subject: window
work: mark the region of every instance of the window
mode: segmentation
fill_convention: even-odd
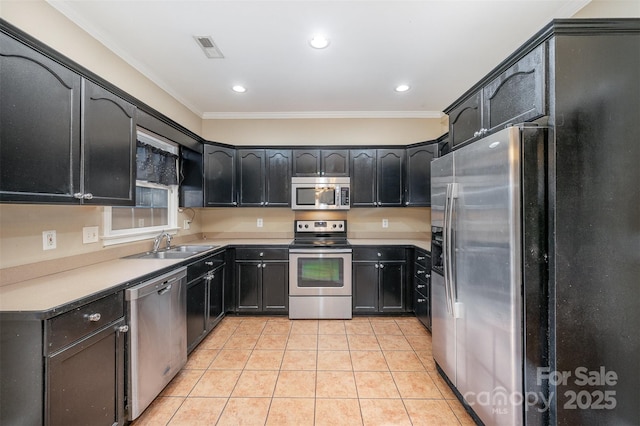
[[[104,208],[103,221],[104,234],[103,238],[104,246],[153,238],[162,231],[167,231],[173,235],[178,230],[177,221],[178,200],[177,159],[178,147],[161,137],[142,131],[138,130],[137,156],[136,207],[124,207],[116,206]]]

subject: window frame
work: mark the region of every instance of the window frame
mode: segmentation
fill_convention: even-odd
[[[179,185],[164,185],[140,180],[136,180],[136,187],[140,186],[144,187],[168,190],[167,210],[167,225],[117,230],[112,230],[112,212],[113,207],[107,205],[103,209],[103,231],[102,240],[103,246],[108,246],[139,241],[152,239],[162,232],[167,232],[171,235],[176,235],[179,229],[178,222],[179,199],[178,195]],[[137,136],[139,140],[178,155],[179,149],[177,145],[162,137],[152,133],[144,129],[137,128]]]

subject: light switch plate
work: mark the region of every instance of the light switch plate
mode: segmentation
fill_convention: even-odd
[[[83,244],[85,244],[94,243],[99,241],[99,235],[98,237],[99,230],[98,226],[92,226],[90,227],[84,227],[83,230]]]
[[[44,231],[42,232],[43,242],[43,250],[49,250],[56,249],[57,245],[56,238],[56,231],[54,230],[50,230],[48,231]]]
[[[257,218],[257,224],[256,224],[258,228],[264,227],[263,226],[263,218]]]
[[[382,228],[388,228],[388,219],[382,219]]]

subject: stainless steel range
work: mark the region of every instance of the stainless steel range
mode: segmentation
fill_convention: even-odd
[[[352,250],[347,240],[347,223],[343,220],[316,221],[312,220],[296,220],[294,224],[295,238],[289,249],[290,274],[289,285],[289,319],[352,319],[352,278],[351,274]]]

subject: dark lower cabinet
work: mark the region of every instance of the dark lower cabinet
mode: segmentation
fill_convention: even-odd
[[[244,313],[280,313],[284,314],[288,312],[289,266],[287,249],[276,249],[264,248],[237,248],[235,266],[235,287],[237,299],[236,311]]]
[[[352,274],[353,284],[353,313],[395,313],[407,311],[407,272],[406,249],[402,247],[354,247],[353,252]]]
[[[414,310],[417,318],[422,322],[424,326],[431,330],[431,312],[430,295],[431,273],[431,256],[427,251],[420,249],[416,249],[414,255],[414,273],[413,278]]]
[[[218,253],[195,262],[188,266],[187,271],[187,349],[190,353],[217,324],[221,320],[224,313],[224,287],[226,266],[224,253]]]
[[[32,314],[3,313],[0,318],[0,420],[3,425],[90,425],[107,426],[122,425],[126,422],[125,401],[125,344],[127,328],[125,321],[124,292],[119,291],[54,316],[43,319],[34,318]]]
[[[47,385],[46,392],[47,408],[46,425],[101,425],[108,426],[124,424],[123,392],[124,384],[124,337],[117,330],[125,324],[124,317],[79,342],[61,351],[47,357]]]

